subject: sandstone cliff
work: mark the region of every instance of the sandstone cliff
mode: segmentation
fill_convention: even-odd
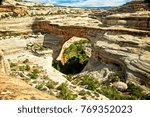
[[[140,29],[149,30],[150,28],[150,18],[149,20],[150,16],[149,12],[150,10],[149,3],[144,1],[145,0],[139,0],[135,1],[132,1],[120,7],[115,8],[105,11],[99,13],[95,13],[91,14],[91,18],[92,17],[98,18],[101,22],[102,20],[103,25],[107,26],[122,25],[126,27]]]
[[[108,79],[110,74],[115,71],[121,73],[122,76],[125,82],[131,81],[140,85],[146,84],[150,82],[150,20],[149,18],[150,14],[149,8],[147,3],[137,1],[135,2],[128,3],[120,7],[102,12],[92,14],[95,19],[88,17],[92,10],[83,9],[79,8],[67,8],[55,7],[51,6],[47,7],[43,5],[38,5],[36,6],[31,4],[29,5],[16,4],[16,6],[0,6],[1,13],[0,26],[0,49],[5,53],[0,57],[1,63],[0,61],[1,71],[4,72],[10,72],[4,59],[5,57],[10,61],[16,62],[20,65],[24,59],[29,59],[29,65],[34,63],[36,67],[43,68],[43,73],[38,80],[31,79],[28,83],[34,87],[39,86],[35,84],[41,83],[43,85],[47,79],[46,78],[44,82],[41,78],[45,75],[49,76],[51,80],[53,80],[59,84],[66,82],[70,85],[70,89],[76,94],[83,90],[82,88],[74,85],[64,77],[65,75],[59,72],[51,66],[53,61],[55,61],[59,55],[59,59],[63,64],[63,53],[60,53],[65,42],[69,40],[73,37],[85,38],[89,40],[91,44],[91,48],[92,52],[91,55],[90,60],[82,72],[89,73],[93,75],[97,79],[100,81],[104,81]],[[1,73],[0,79],[0,83],[5,83],[0,87],[2,99],[56,99],[46,94],[36,90],[18,79],[10,78]],[[28,72],[26,73],[19,71],[19,78],[28,78]],[[107,99],[105,96],[97,95],[98,99]],[[51,93],[49,89],[44,85],[45,90]],[[55,95],[61,91],[54,91]],[[46,48],[42,47],[47,47],[48,50],[40,51]],[[3,90],[7,87],[11,87],[7,90]],[[26,92],[29,88],[32,92]],[[12,13],[19,14],[14,16]],[[8,82],[4,80],[8,78]],[[81,99],[80,95],[77,99]],[[43,90],[40,86],[38,88]],[[46,51],[46,54],[42,54]],[[10,94],[7,96],[4,94]],[[33,53],[33,51],[37,51]],[[21,83],[21,85],[17,83]],[[93,92],[89,92],[92,94]],[[97,94],[93,94],[95,96]],[[24,87],[20,86],[23,85]],[[92,97],[88,98],[91,99]]]

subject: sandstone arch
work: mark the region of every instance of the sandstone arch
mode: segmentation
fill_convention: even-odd
[[[137,63],[133,62],[134,61],[134,57],[139,56],[140,52],[139,54],[131,53],[129,53],[125,51],[119,50],[117,50],[116,52],[115,47],[119,47],[120,49],[124,47],[133,47],[138,49],[141,46],[140,41],[136,43],[137,42],[133,43],[132,41],[124,40],[124,38],[120,35],[127,35],[125,34],[132,35],[133,37],[130,39],[132,40],[135,34],[137,36],[146,36],[144,35],[150,36],[150,33],[147,31],[137,31],[117,29],[101,28],[82,27],[80,26],[61,26],[53,24],[52,25],[49,21],[39,20],[35,20],[32,26],[32,29],[34,33],[40,32],[43,33],[49,33],[57,36],[61,36],[63,38],[62,39],[59,44],[60,46],[59,50],[58,48],[58,53],[59,53],[63,44],[72,37],[75,36],[89,39],[91,42],[93,51],[98,52],[98,55],[92,55],[92,57],[95,56],[96,58],[101,57],[104,62],[115,63],[120,65],[124,71],[124,72],[126,79],[134,80],[136,81],[143,82],[147,81],[146,82],[150,81],[149,76],[149,68],[143,66],[144,65],[143,61],[137,59],[138,65],[143,65],[138,67],[136,65]],[[108,34],[114,38],[114,40],[108,37],[108,39],[106,34]],[[100,45],[95,45],[95,43],[98,39]],[[111,48],[112,48],[114,52],[113,54]],[[124,54],[126,55],[122,55],[122,51]],[[149,64],[145,63],[145,64],[149,66]],[[115,35],[119,35],[117,36],[115,38]],[[107,46],[106,47],[106,48],[103,47]]]

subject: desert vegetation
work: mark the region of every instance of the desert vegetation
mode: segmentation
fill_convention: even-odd
[[[94,78],[88,75],[84,75],[78,76],[80,75],[73,76],[69,75],[68,77],[67,75],[67,79],[73,83],[75,85],[77,85],[84,88],[85,89],[92,91],[94,91],[98,96],[98,94],[102,94],[109,98],[109,99],[114,100],[134,100],[149,99],[149,94],[144,93],[144,91],[141,87],[136,85],[132,83],[131,82],[127,83],[128,88],[124,91],[121,91],[117,89],[110,85],[111,83],[109,85],[104,83],[99,83],[99,81],[98,81]],[[112,74],[109,78],[111,79],[107,79],[111,82],[114,82],[114,80],[111,80],[114,79],[114,77],[116,77],[115,80],[120,81],[119,76],[115,76],[117,75],[115,73],[114,76]],[[91,93],[89,91],[87,92],[83,90],[79,92],[79,95],[86,95],[86,94],[90,95]]]
[[[53,63],[53,66],[58,70],[63,73],[68,74],[75,74],[81,72],[89,60],[89,57],[88,57],[83,49],[83,44],[89,43],[89,42],[85,40],[81,40],[78,42],[76,42],[72,44],[66,49],[65,48],[64,55],[65,63],[63,66],[61,62],[57,61]]]

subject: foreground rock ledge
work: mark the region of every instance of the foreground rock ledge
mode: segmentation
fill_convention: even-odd
[[[1,73],[0,74],[0,99],[3,100],[12,100],[10,99],[17,100],[56,100],[57,98],[55,97],[40,91],[28,85],[28,84],[21,80],[14,78],[9,77]]]

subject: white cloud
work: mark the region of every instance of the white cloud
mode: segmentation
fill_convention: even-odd
[[[126,0],[88,0],[84,1],[81,1],[76,3],[72,3],[60,4],[61,5],[71,6],[75,6],[86,7],[87,6],[92,7],[107,6],[118,6],[123,4],[126,3]]]
[[[132,1],[130,0],[29,0],[27,1],[41,2],[54,4],[66,6],[83,7],[94,7],[109,6],[118,6],[123,4],[127,2],[128,1]]]
[[[39,2],[43,3],[47,3],[56,4],[58,2],[55,0],[24,0],[26,1]]]

